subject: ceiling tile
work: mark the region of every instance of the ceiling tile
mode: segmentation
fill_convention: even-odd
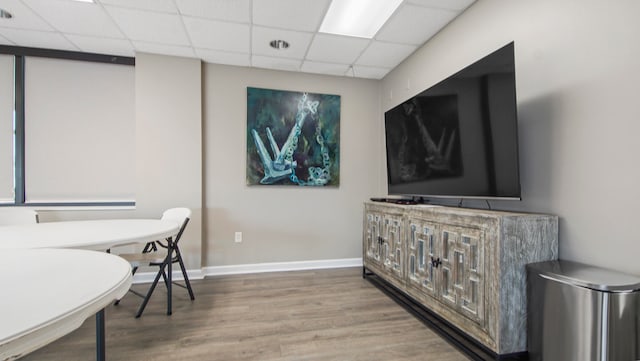
[[[133,44],[137,52],[141,52],[157,54],[176,56],[187,57],[191,58],[195,57],[195,53],[192,47],[187,46],[183,46],[169,45],[153,43],[138,41],[134,41]]]
[[[5,28],[0,30],[0,34],[14,43],[24,47],[29,47],[49,49],[67,50],[72,51],[78,51],[78,49],[63,36],[58,33],[16,29],[11,29]]]
[[[0,44],[29,47],[77,51],[120,56],[133,56],[137,51],[187,57],[196,57],[214,63],[343,76],[350,76],[379,79],[473,3],[475,0],[404,0],[402,5],[376,36],[375,40],[322,33],[317,32],[332,0],[94,0],[94,4],[76,2],[69,0],[0,0],[0,7],[9,11],[15,16],[11,19],[0,19]],[[283,40],[289,42],[289,48],[284,50],[273,49],[268,45],[271,40]]]
[[[378,40],[408,44],[420,45],[437,33],[440,29],[456,17],[457,13],[453,11],[440,9],[427,8],[409,5],[405,5],[398,10],[388,22],[387,22],[376,36],[377,41]]]
[[[76,35],[66,35],[66,38],[76,45],[83,52],[103,54],[126,56],[131,57],[135,55],[134,49],[130,41],[125,39],[115,39],[86,36]]]
[[[355,64],[362,65],[388,68],[392,68],[396,66],[414,51],[417,47],[413,45],[400,44],[379,42],[380,41],[373,41],[357,60]]]
[[[124,37],[116,25],[98,4],[65,0],[22,0],[35,11],[57,30],[66,33],[109,37],[114,38],[122,38]]]
[[[196,17],[223,20],[233,22],[250,23],[250,0],[177,0],[176,2],[181,14]]]
[[[285,29],[316,32],[319,27],[322,20],[331,0],[253,0],[253,24]]]
[[[362,66],[354,65],[353,70],[355,77],[375,79],[382,79],[392,68],[384,68],[374,67]]]
[[[307,55],[307,59],[315,61],[332,63],[353,64],[365,48],[369,44],[370,40],[366,39],[350,37],[329,35],[325,34],[319,34],[314,37]]]
[[[283,70],[288,71],[299,71],[301,63],[301,61],[299,60],[280,58],[270,57],[257,55],[253,55],[251,61],[251,65],[255,67],[271,69]]]
[[[345,76],[345,74],[350,73],[350,66],[345,64],[322,63],[320,62],[304,61],[301,68],[301,71],[311,73],[323,74],[327,74],[341,76]]]
[[[313,35],[309,33],[298,32],[254,26],[252,32],[252,50],[253,54],[285,58],[303,59],[309,47]],[[289,44],[289,48],[280,50],[272,48],[269,44],[272,40],[286,40]]]
[[[461,11],[465,9],[477,0],[407,0],[407,3],[427,7],[456,10]]]
[[[178,10],[173,1],[174,0],[99,0],[100,3],[107,5],[112,5],[126,8],[148,10],[153,11],[170,13],[177,14]]]
[[[15,44],[0,34],[0,44],[5,45],[15,45]]]
[[[110,6],[104,6],[127,37],[133,40],[175,45],[182,45],[186,46],[190,45],[189,40],[182,24],[181,18],[177,15],[121,8]]]
[[[230,65],[239,66],[250,66],[250,55],[247,53],[234,53],[214,50],[206,49],[196,49],[196,55],[201,58],[205,61],[211,63]]]
[[[231,23],[190,17],[184,17],[184,23],[193,45],[198,48],[203,48],[236,52],[250,52],[250,26],[246,24]]]
[[[12,19],[0,19],[0,27],[16,28],[34,30],[50,31],[54,29],[50,26],[40,17],[20,1],[18,0],[2,0],[0,3],[0,7],[13,15]]]

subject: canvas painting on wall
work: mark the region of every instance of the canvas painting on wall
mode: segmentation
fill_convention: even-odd
[[[340,96],[334,95],[267,89],[247,87],[247,172],[246,177],[248,185],[289,185],[326,187],[339,185],[339,152]]]

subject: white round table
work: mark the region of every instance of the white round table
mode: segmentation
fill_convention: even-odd
[[[180,224],[172,221],[155,219],[115,219],[113,220],[98,220],[51,222],[5,226],[0,227],[0,249],[39,248],[67,248],[97,250],[106,250],[118,246],[130,244],[151,242],[155,240],[163,239],[177,234]]]
[[[0,360],[13,360],[49,343],[78,328],[90,315],[97,314],[97,359],[104,358],[104,308],[114,300],[123,297],[130,287],[132,280],[130,264],[118,256],[95,251],[62,249],[22,249],[20,250],[3,250],[0,265],[0,288],[2,292],[0,299]]]
[[[51,322],[55,313],[60,322],[66,319],[79,324],[60,323],[68,327],[60,329],[62,334],[55,333],[55,338],[39,339],[41,332],[36,328],[15,327],[0,316],[0,345],[11,344],[15,345],[15,341],[6,341],[2,333],[6,329],[7,335],[13,334],[11,330],[23,332],[22,337],[26,339],[39,340],[30,342],[33,347],[19,352],[29,352],[48,343],[78,327],[90,313],[71,313],[51,304],[52,298],[46,296],[59,294],[60,290],[48,293],[42,291],[53,277],[66,286],[80,289],[89,285],[100,286],[102,276],[107,277],[110,271],[108,267],[95,268],[78,259],[92,260],[93,254],[116,259],[125,265],[129,280],[123,292],[114,297],[106,294],[101,308],[91,308],[96,315],[96,327],[97,361],[105,360],[104,329],[104,307],[114,300],[122,297],[131,285],[131,264],[116,256],[86,250],[103,251],[118,246],[139,243],[145,243],[172,237],[177,234],[181,225],[177,222],[154,219],[117,219],[113,220],[99,220],[52,222],[6,226],[0,226],[0,250],[5,260],[11,252],[16,252],[10,268],[3,260],[0,270],[2,295],[0,303],[0,308],[5,303],[16,305],[21,305],[23,290],[41,290],[40,296],[42,303],[39,307],[45,310],[49,309],[51,314],[35,313],[30,319],[33,324]],[[44,268],[37,268],[41,272],[31,273],[34,265],[30,257],[38,257],[41,252],[50,252]],[[172,271],[170,262],[168,267],[167,313],[171,315],[171,283]],[[78,308],[83,309],[84,299],[74,292],[67,294],[70,304],[76,303]],[[72,263],[68,259],[56,260],[56,255],[65,252],[80,252]],[[63,267],[59,273],[57,269],[62,264],[67,264],[75,272]],[[30,311],[25,307],[23,313],[16,315],[21,318]],[[12,357],[0,352],[0,360]],[[22,273],[30,273],[30,277],[24,278]],[[28,333],[35,333],[34,338],[29,338]],[[171,257],[171,246],[168,251],[168,257]],[[29,252],[35,252],[33,256]]]

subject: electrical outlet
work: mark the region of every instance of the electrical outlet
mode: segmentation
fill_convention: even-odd
[[[242,232],[235,232],[235,242],[237,243],[241,243],[242,241]]]

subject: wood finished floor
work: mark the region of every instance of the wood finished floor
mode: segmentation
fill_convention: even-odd
[[[166,291],[159,286],[140,320],[133,317],[141,299],[131,294],[127,295],[118,306],[109,306],[106,310],[106,328],[107,360],[226,360],[355,360],[429,360],[446,361],[469,360],[465,356],[402,308],[362,277],[360,268],[271,273],[214,277],[192,282],[197,300],[190,301],[185,289],[174,287],[174,311],[172,316],[166,316]],[[95,317],[91,317],[76,331],[26,356],[21,360],[65,360],[95,360]],[[135,289],[146,291],[147,285],[135,285]]]

